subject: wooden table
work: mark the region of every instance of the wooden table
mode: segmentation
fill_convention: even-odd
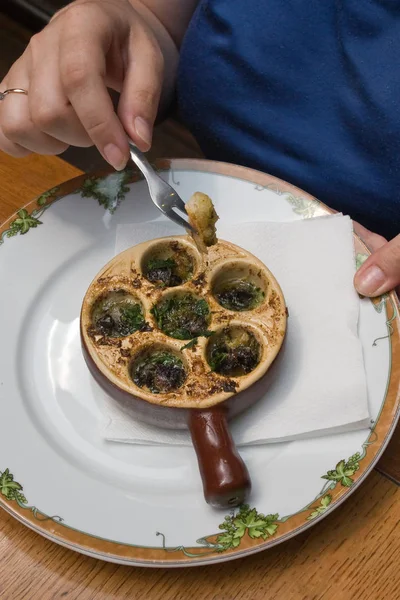
[[[184,600],[188,598],[210,600],[391,600],[400,597],[400,572],[398,558],[400,554],[400,490],[384,473],[394,481],[400,482],[400,433],[399,429],[379,466],[380,474],[376,470],[344,505],[318,525],[299,536],[267,551],[242,560],[202,568],[169,570],[133,568],[106,563],[74,553],[48,541],[26,528],[3,511],[0,511],[0,598],[6,600],[108,600],[112,599],[149,600]],[[32,156],[21,160],[12,159],[0,153],[0,222],[33,197],[65,180],[80,174],[78,170],[57,158]]]

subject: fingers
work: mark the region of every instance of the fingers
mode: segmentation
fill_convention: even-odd
[[[108,28],[99,23],[96,31],[88,30],[87,25],[77,18],[80,14],[70,10],[71,15],[68,29],[62,30],[60,46],[60,76],[63,89],[79,120],[92,141],[97,147],[104,157],[115,169],[120,170],[124,168],[129,157],[129,150],[127,136],[114,110],[112,102],[105,83],[106,71],[106,56],[112,41],[112,35]]]
[[[45,62],[41,58],[41,50],[33,44],[31,49],[34,57],[35,68],[31,70],[31,78],[28,98],[30,115],[33,122],[42,132],[69,145],[84,147],[88,147],[94,144],[82,125],[66,96],[62,87],[59,69],[59,50],[57,45],[53,52]]]
[[[8,100],[7,97],[4,100],[0,101],[0,149],[10,155],[17,158],[26,156],[31,153],[26,149],[14,143],[7,139],[3,132],[2,127],[2,122],[4,122],[4,105],[5,101]],[[7,81],[3,79],[3,81],[0,85],[0,90],[3,91],[9,89],[7,85]]]
[[[100,5],[89,2],[73,3],[63,11],[41,32],[32,38],[27,50],[7,74],[3,87],[21,87],[28,90],[28,96],[11,95],[0,104],[0,148],[15,156],[22,156],[31,151],[47,154],[58,154],[71,145],[84,147],[95,144],[106,160],[117,170],[124,168],[129,158],[128,134],[143,151],[149,149],[163,81],[164,62],[160,48],[151,30],[129,3],[106,2]],[[107,86],[122,92],[117,115],[114,110]]]
[[[7,104],[2,111],[2,132],[8,141],[28,151],[46,155],[54,155],[62,153],[68,148],[68,144],[62,142],[53,138],[42,132],[35,126],[30,117],[28,101],[25,97],[15,95],[7,99]]]
[[[354,283],[356,288],[359,293],[365,296],[372,297],[380,295],[395,288],[400,284],[400,234],[397,237],[383,245],[369,257],[355,275]]]
[[[41,154],[58,154],[64,151],[68,145],[47,135],[40,130],[33,122],[30,114],[28,96],[20,94],[10,94],[1,102],[0,111],[0,126],[3,142],[5,137],[7,141],[1,146],[4,151],[10,151],[15,156],[21,156],[21,147],[27,151],[37,152]],[[8,88],[21,88],[29,90],[29,75],[27,69],[27,62],[26,57],[22,57],[14,65],[7,76],[6,83]]]
[[[30,154],[30,151],[18,145],[13,143],[5,137],[0,126],[0,150],[1,150],[14,157],[18,158],[26,156]]]
[[[22,156],[32,151],[44,154],[57,154],[63,151],[71,144],[83,147],[96,144],[103,155],[115,168],[122,169],[126,164],[129,154],[126,134],[114,110],[105,82],[105,68],[108,39],[112,37],[109,18],[89,3],[66,12],[59,24],[49,26],[32,39],[26,52],[13,66],[6,78],[7,87],[22,87],[28,90],[28,96],[9,95],[2,103],[0,117],[0,148],[15,156]],[[94,22],[94,18],[100,14],[100,22]]]
[[[164,60],[158,45],[144,30],[136,30],[131,36],[128,53],[128,64],[118,108],[118,114],[125,129],[130,137],[142,151],[147,151],[151,145],[154,122],[157,114],[163,82]]]
[[[353,222],[354,232],[363,240],[370,250],[374,252],[387,243],[387,240],[383,237],[370,231],[360,224],[356,222]]]

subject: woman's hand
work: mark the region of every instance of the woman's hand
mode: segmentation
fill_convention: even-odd
[[[354,224],[355,231],[367,245],[373,253],[360,268],[355,275],[354,282],[357,291],[362,295],[370,297],[374,297],[396,288],[400,293],[400,235],[389,242],[384,238],[378,235],[373,233],[359,224]]]
[[[60,154],[70,145],[85,147],[95,145],[107,161],[116,169],[123,169],[129,157],[127,133],[143,152],[151,146],[152,131],[164,82],[164,59],[167,54],[169,74],[176,69],[178,53],[173,41],[156,17],[141,2],[131,3],[126,0],[78,0],[57,13],[48,26],[32,38],[25,52],[12,67],[0,85],[0,91],[11,88],[22,88],[28,91],[28,95],[8,94],[0,104],[0,149],[14,156],[23,156],[32,152],[44,154]],[[121,93],[116,115],[107,87]]]

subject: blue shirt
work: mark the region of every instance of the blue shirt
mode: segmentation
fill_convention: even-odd
[[[179,108],[183,119],[194,134],[207,157],[253,167],[277,176],[298,186],[334,208],[348,214],[372,230],[388,237],[400,234],[400,1],[392,0],[201,0],[183,42],[177,88]]]

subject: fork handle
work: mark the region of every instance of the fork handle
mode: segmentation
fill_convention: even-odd
[[[130,151],[130,156],[132,160],[139,168],[145,177],[149,184],[149,176],[155,174],[154,170],[148,161],[146,157],[135,145],[131,140],[128,140]]]

